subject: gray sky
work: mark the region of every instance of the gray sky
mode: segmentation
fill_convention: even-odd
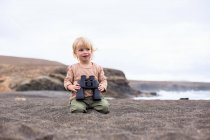
[[[206,0],[112,0],[106,0],[102,1],[96,0],[24,0],[0,0],[0,55],[7,55],[45,59],[58,61],[68,65],[77,62],[72,55],[71,45],[75,38],[82,36],[89,38],[97,50],[94,56],[94,61],[104,67],[119,69],[125,72],[127,79],[152,80],[174,80],[197,81],[206,81],[210,82],[210,24],[210,1]]]

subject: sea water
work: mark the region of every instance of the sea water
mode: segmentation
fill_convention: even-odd
[[[188,98],[190,100],[210,100],[210,91],[196,91],[192,90],[188,91],[166,91],[162,90],[157,92],[157,96],[145,97],[134,97],[135,100],[179,100],[181,98]]]

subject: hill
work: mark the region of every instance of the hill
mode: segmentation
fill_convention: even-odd
[[[27,58],[16,57],[8,56],[0,56],[0,92],[18,91],[39,90],[50,90],[65,91],[63,85],[63,81],[66,75],[67,69],[67,65],[58,62],[39,59]],[[107,76],[108,83],[107,96],[122,98],[138,95],[140,95],[140,92],[131,88],[129,85],[124,73],[120,70],[104,68],[105,75]]]
[[[210,90],[210,83],[202,82],[195,82],[177,81],[143,81],[133,80],[129,80],[129,85],[133,88],[137,90],[146,91],[157,91],[161,90],[172,91],[179,91],[196,90]]]

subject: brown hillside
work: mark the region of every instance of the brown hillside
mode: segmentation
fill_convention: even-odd
[[[29,58],[18,57],[10,56],[4,56],[0,55],[0,64],[4,64],[17,65],[22,65],[26,64],[35,65],[63,65],[63,64],[58,62],[46,60],[41,59]]]
[[[68,66],[57,62],[39,59],[27,58],[12,57],[6,56],[0,56],[0,92],[15,91],[41,90],[58,90],[63,91],[65,90],[63,86],[63,81],[66,75],[67,67]],[[113,69],[109,69],[105,68],[104,70],[108,80],[108,86],[107,95],[114,97],[127,97],[139,94],[141,93],[133,89],[128,85],[128,81],[125,77],[125,75],[122,71]]]

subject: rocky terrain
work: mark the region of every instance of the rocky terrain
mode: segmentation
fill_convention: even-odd
[[[57,62],[39,59],[25,58],[6,56],[0,56],[0,92],[18,91],[41,90],[47,90],[64,91],[63,82],[64,77],[66,76],[67,66],[63,64]],[[104,68],[105,74],[108,79],[108,85],[107,96],[122,98],[139,95],[142,93],[138,91],[133,89],[129,85],[128,81],[125,77],[124,73],[122,71],[113,69]]]
[[[196,90],[210,90],[210,83],[202,82],[195,82],[177,81],[140,81],[130,80],[129,83],[129,85],[133,88],[137,90],[146,91],[156,91],[156,92],[160,90],[173,91],[179,91]]]

